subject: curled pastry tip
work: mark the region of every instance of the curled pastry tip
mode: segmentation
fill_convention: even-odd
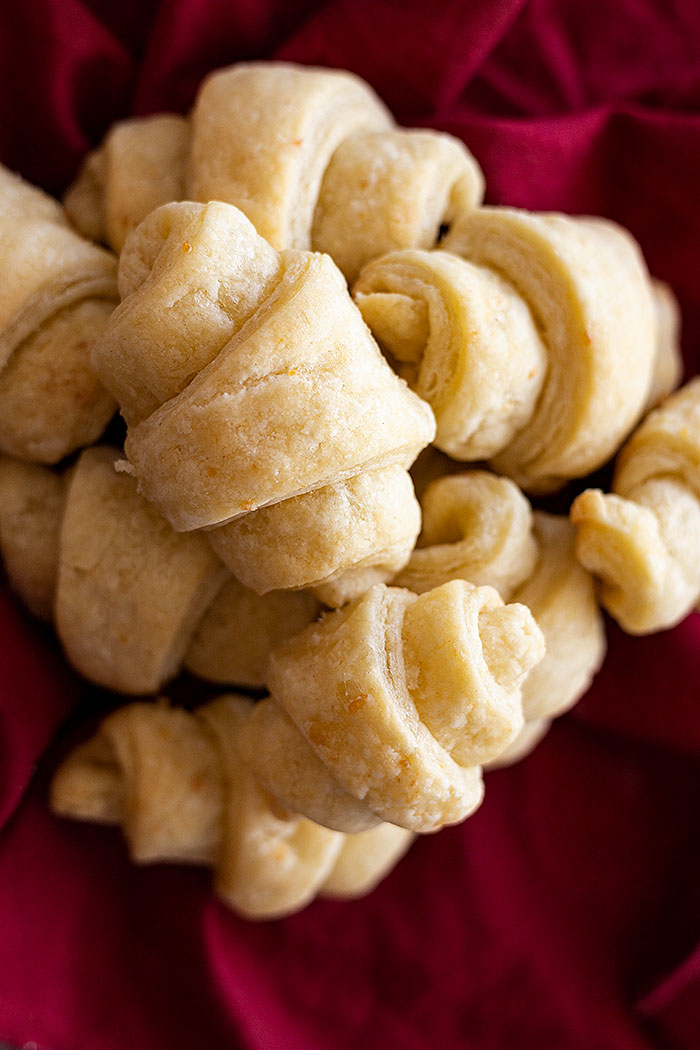
[[[700,381],[695,378],[679,389],[647,416],[620,452],[610,495],[591,489],[581,494],[572,506],[571,518],[577,527],[577,554],[582,563],[600,579],[599,590],[602,603],[626,631],[640,635],[674,626],[696,606],[700,587]]]

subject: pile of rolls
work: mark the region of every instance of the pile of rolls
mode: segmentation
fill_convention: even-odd
[[[220,899],[248,919],[286,916],[319,895],[351,899],[373,889],[415,837],[467,819],[484,797],[483,769],[518,761],[586,691],[606,652],[602,607],[633,634],[677,624],[700,600],[700,382],[679,388],[678,309],[670,289],[650,277],[635,239],[611,221],[483,206],[484,176],[464,144],[444,133],[399,128],[370,87],[351,73],[278,63],[249,63],[218,71],[204,80],[190,116],[163,114],[119,122],[86,160],[61,205],[8,171],[0,171],[0,545],[9,583],[34,615],[53,622],[67,659],[86,679],[116,694],[114,711],[59,764],[51,804],[60,816],[121,826],[136,863],[170,861],[211,867]],[[182,677],[218,694],[193,707],[164,698],[171,680]],[[536,500],[555,491],[576,491],[569,515],[546,513]],[[585,488],[585,478],[616,457],[611,493]]]

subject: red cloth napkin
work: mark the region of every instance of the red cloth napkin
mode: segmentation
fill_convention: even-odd
[[[366,900],[352,904],[320,902],[286,921],[254,925],[237,920],[212,899],[208,874],[192,869],[131,867],[118,832],[54,820],[46,810],[46,785],[54,760],[45,748],[85,694],[63,665],[53,642],[2,592],[0,602],[0,1039],[49,1050],[199,1050],[211,1046],[250,1050],[422,1050],[433,1045],[445,1050],[696,1050],[700,1044],[700,623],[695,615],[675,630],[650,639],[628,639],[611,625],[609,658],[589,695],[521,766],[488,775],[485,804],[465,825],[419,841],[393,875]],[[402,123],[440,127],[464,138],[485,168],[490,202],[607,215],[629,226],[640,240],[654,274],[671,281],[682,302],[688,375],[700,370],[700,7],[695,0],[617,0],[614,4],[557,0],[328,0],[121,0],[23,0],[0,9],[0,158],[49,189],[61,190],[86,149],[121,114],[190,106],[199,80],[210,68],[245,58],[270,56],[355,69],[378,89]]]

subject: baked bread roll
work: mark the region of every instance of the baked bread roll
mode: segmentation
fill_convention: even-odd
[[[59,554],[60,532],[65,500],[65,476],[39,465],[0,456],[0,549],[11,586],[34,615],[47,620],[52,620]]]
[[[577,527],[577,554],[583,565],[600,579],[599,596],[602,603],[625,631],[634,634],[645,634],[671,627],[684,618],[699,601],[700,583],[700,379],[693,379],[667,398],[659,408],[649,414],[622,449],[617,462],[611,495],[592,488],[581,494],[572,505],[571,518]]]
[[[651,385],[644,411],[645,414],[654,408],[678,386],[681,380],[683,371],[683,362],[680,344],[680,329],[681,323],[680,308],[672,289],[669,285],[658,280],[653,280],[652,287],[657,324],[657,343]]]
[[[225,570],[202,537],[177,535],[154,508],[138,495],[132,479],[113,470],[117,452],[107,448],[95,448],[84,451],[70,479],[62,524],[55,609],[56,627],[69,661],[88,679],[124,693],[152,693],[179,669],[192,634],[225,578]]]
[[[567,518],[533,511],[513,482],[478,470],[438,478],[429,485],[422,499],[423,532],[406,568],[393,582],[419,593],[457,578],[495,587],[504,601],[515,601],[527,606],[542,631],[546,647],[545,656],[532,669],[522,685],[522,703],[525,722],[549,720],[572,706],[587,690],[604,657],[606,645],[604,629],[591,575],[577,562],[574,546],[576,533]],[[516,754],[521,744],[513,744]]]
[[[539,719],[538,720],[526,721],[518,734],[498,757],[485,765],[485,769],[490,770],[507,767],[521,761],[531,753],[545,736],[551,725],[551,719]]]
[[[365,591],[373,584],[389,579],[404,565],[420,531],[420,509],[415,497],[410,477],[403,465],[396,465],[381,469],[364,471],[345,480],[312,491],[305,495],[261,508],[209,533],[208,538],[215,552],[245,585],[262,596],[272,589],[298,587],[301,580],[326,605],[336,607]]]
[[[544,636],[546,648],[544,659],[534,667],[523,684],[523,711],[526,723],[548,721],[569,709],[587,692],[595,675],[603,663],[607,645],[603,619],[597,602],[593,578],[577,561],[575,551],[575,532],[567,518],[536,511],[533,516],[534,535],[538,548],[538,562],[531,575],[504,600],[517,601],[529,608]]]
[[[272,591],[260,596],[241,584],[235,577],[229,577],[205,613],[188,645],[183,662],[185,668],[201,678],[217,683],[259,689],[265,685],[267,663],[271,650],[278,644],[302,630],[319,615],[319,603],[309,591]]]
[[[46,619],[53,618],[55,608],[67,657],[81,673],[102,685],[129,693],[152,693],[183,666],[209,681],[258,688],[264,687],[268,651],[313,621],[319,605],[308,592],[273,592],[260,598],[226,573],[202,537],[178,535],[137,492],[134,480],[113,470],[117,450],[98,448],[85,451],[72,472],[61,474],[33,464],[0,457],[0,546],[11,584],[32,611]]]
[[[436,246],[443,230],[459,216],[478,207],[483,198],[484,180],[479,166],[461,141],[445,133],[429,130],[381,130],[351,135],[336,149],[324,174],[312,226],[312,248],[331,255],[349,283],[355,280],[363,266],[372,259],[400,249],[430,249]]]
[[[241,760],[237,740],[252,702],[237,695],[223,696],[192,713],[159,704],[134,703],[118,710],[104,720],[95,736],[68,756],[53,778],[51,803],[55,813],[77,819],[122,825],[133,860],[138,863],[171,862],[202,864],[215,868],[215,887],[223,901],[244,917],[258,919],[280,917],[302,908],[321,890],[326,896],[357,896],[368,891],[393,865],[409,845],[410,837],[403,829],[378,828],[364,836],[347,837],[285,811],[259,786]]]
[[[247,215],[259,233],[276,248],[310,249],[312,220],[324,173],[337,147],[352,134],[391,129],[393,122],[388,110],[368,85],[352,73],[270,62],[266,63],[243,63],[211,73],[201,85],[192,115],[192,134],[188,186],[190,198],[204,202],[218,200],[234,204]]]
[[[227,204],[184,204],[161,207],[138,228],[122,253],[119,284],[126,296],[94,352],[95,365],[130,424],[125,448],[142,491],[179,531],[220,526],[264,507],[265,512],[236,526],[217,542],[217,551],[246,585],[262,590],[332,583],[347,598],[338,576],[356,567],[390,577],[407,559],[418,531],[418,510],[406,479],[396,479],[434,435],[432,412],[391,371],[369,335],[337,269],[326,256],[295,252],[278,255],[259,237],[243,214]],[[365,577],[353,580],[355,594],[365,585]],[[395,511],[384,493],[402,500]],[[339,540],[328,556],[331,535]]]
[[[388,823],[383,823],[365,832],[344,835],[341,848],[334,865],[320,890],[320,896],[336,899],[354,899],[368,894],[388,875],[407,851],[415,838],[412,832]]]
[[[362,315],[398,373],[434,408],[437,424],[436,446],[458,460],[486,459],[506,447],[531,418],[544,382],[548,355],[529,309],[513,285],[496,272],[443,251],[409,250],[387,254],[366,266],[352,290]]]
[[[496,470],[515,478],[527,491],[547,491],[558,487],[566,479],[585,475],[608,460],[637,421],[648,398],[656,349],[656,325],[650,279],[638,248],[630,235],[613,223],[599,219],[572,218],[555,214],[535,214],[509,208],[483,208],[461,218],[448,233],[443,247],[475,264],[496,270],[525,300],[541,333],[549,357],[546,378],[532,416],[515,437],[493,460]]]
[[[0,267],[3,273],[0,291],[0,450],[12,456],[49,463],[57,462],[76,448],[96,440],[117,408],[100,384],[89,360],[90,346],[104,328],[117,296],[115,259],[109,254],[84,240],[69,228],[63,209],[53,199],[0,166]]]
[[[485,471],[475,471],[439,477],[429,484],[421,499],[423,526],[419,541],[406,566],[393,581],[393,585],[407,588],[418,595],[453,579],[464,579],[476,585],[488,585],[496,588],[505,600],[532,574],[538,559],[538,547],[534,537],[531,506],[514,482]]]
[[[66,192],[63,202],[70,221],[86,237],[106,243],[116,252],[120,252],[129,233],[153,210],[162,204],[183,199],[185,195],[185,170],[189,141],[189,123],[186,118],[173,114],[156,114],[116,122],[110,129],[99,148],[88,154],[83,163],[77,177]]]
[[[241,736],[244,757],[268,789],[286,805],[338,830],[356,831],[382,820],[424,833],[464,819],[478,806],[482,796],[480,764],[498,754],[523,725],[520,688],[528,671],[544,655],[543,637],[527,609],[520,605],[504,606],[496,591],[456,580],[418,597],[405,590],[378,585],[343,609],[334,611],[273,651],[267,670],[271,697],[255,706]]]

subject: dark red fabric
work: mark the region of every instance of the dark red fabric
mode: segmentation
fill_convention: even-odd
[[[488,775],[486,803],[465,825],[419,841],[394,874],[363,903],[318,903],[286,921],[256,925],[239,921],[214,901],[205,872],[173,868],[133,869],[117,832],[56,821],[46,811],[46,784],[54,759],[45,749],[86,693],[64,667],[48,632],[40,631],[4,592],[0,603],[0,1039],[52,1050],[198,1050],[212,1046],[251,1050],[419,1050],[436,1045],[443,1050],[696,1050],[700,1045],[700,622],[695,615],[674,631],[649,639],[629,639],[611,625],[609,659],[590,693],[523,765]],[[165,107],[187,109],[206,70],[242,58],[273,56],[350,68],[365,76],[389,102],[400,122],[443,128],[463,137],[485,168],[489,201],[612,216],[635,231],[656,274],[671,281],[682,301],[687,374],[700,371],[700,5],[694,0],[447,0],[429,5],[422,0],[121,0],[7,0],[0,8],[0,158],[50,189],[61,190],[84,152],[117,116]]]

